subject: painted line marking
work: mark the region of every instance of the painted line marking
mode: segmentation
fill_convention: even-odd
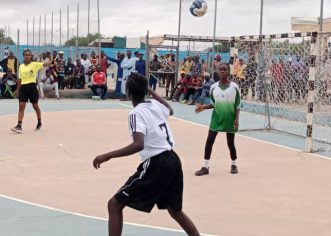
[[[27,201],[12,197],[6,195],[0,194],[0,197],[10,200],[22,203],[29,205],[38,207],[43,208],[49,210],[56,211],[62,213],[71,215],[76,216],[92,219],[104,221],[108,221],[108,219],[94,216],[91,216],[79,213],[68,211],[43,205]],[[154,226],[147,225],[134,223],[126,222],[124,220],[124,224],[140,227],[142,227],[156,229],[168,231],[178,232],[185,233],[183,230],[180,230],[162,227]],[[215,236],[217,235],[207,234],[202,234],[200,235],[209,236]]]

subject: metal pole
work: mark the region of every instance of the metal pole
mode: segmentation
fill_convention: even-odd
[[[214,22],[213,37],[213,45],[212,43],[213,47],[212,45],[213,51],[213,57],[215,57],[215,47],[216,31],[217,15],[217,0],[215,0],[214,18]],[[214,68],[212,65],[212,77],[214,80]],[[208,59],[207,62],[208,64]]]
[[[41,45],[41,16],[40,14],[39,21],[39,39],[38,46],[39,46],[38,49],[40,55],[41,47],[40,49]]]
[[[177,83],[178,80],[179,66],[179,58],[180,42],[181,26],[181,18],[182,0],[180,0],[179,3],[179,16],[178,29],[177,42],[176,59],[177,66],[176,69],[176,73],[175,77]]]
[[[61,47],[62,41],[62,11],[60,8],[60,29],[59,27],[60,34],[60,36],[59,43]]]
[[[323,30],[323,19],[324,5],[324,0],[321,0],[320,11],[320,23],[319,21],[320,25],[320,32],[324,31]]]
[[[35,45],[35,18],[33,15],[33,31],[32,42],[33,48]]]
[[[19,52],[20,52],[20,39],[19,41],[20,37],[20,31],[18,28],[17,33],[17,38],[16,51],[16,55],[19,61],[20,56],[21,56]],[[18,76],[19,63],[17,63],[17,65],[16,72]]]
[[[261,0],[260,13],[260,21],[259,30],[259,34],[262,35],[263,29],[263,14],[264,4],[264,0]]]
[[[87,35],[87,44],[89,44],[89,39],[90,41],[89,37],[90,31],[90,0],[88,0],[88,17],[87,32],[88,30]]]
[[[7,28],[7,35],[8,41],[7,39],[9,45],[11,42],[10,29],[10,25],[8,25]]]
[[[44,46],[46,46],[46,14],[44,14]]]
[[[100,27],[100,13],[99,4],[99,0],[97,0],[97,4],[98,16],[98,36],[99,40],[98,38],[99,42],[98,52],[99,54],[99,67],[101,64],[101,42]]]
[[[54,24],[53,26],[54,20],[54,15],[52,10],[51,17],[51,45],[53,45],[53,28]]]
[[[78,55],[79,54],[78,49],[78,39],[79,25],[79,3],[77,3],[77,25],[76,40],[76,60],[79,58]]]
[[[146,70],[145,74],[146,78],[149,78],[150,64],[150,59],[149,44],[149,29],[147,32],[145,44],[146,46]]]
[[[26,27],[27,33],[26,31],[27,43],[27,48],[29,44],[29,38],[28,40],[29,34],[29,23],[27,18],[26,25],[27,23]]]
[[[69,46],[69,4],[67,7],[67,41],[68,45],[66,46]]]

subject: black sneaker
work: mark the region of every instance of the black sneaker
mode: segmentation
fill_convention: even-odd
[[[35,129],[35,131],[39,131],[42,127],[42,123],[38,123]]]
[[[201,169],[195,172],[196,177],[197,176],[200,176],[209,174],[209,168],[203,167]]]
[[[237,174],[238,173],[238,169],[236,165],[231,165],[231,169],[230,173],[233,174]]]
[[[12,128],[11,129],[12,132],[18,133],[22,133],[22,127],[18,125]]]

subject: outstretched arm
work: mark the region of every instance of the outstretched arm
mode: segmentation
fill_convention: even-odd
[[[94,159],[93,164],[93,165],[96,169],[100,168],[100,165],[104,162],[108,161],[111,159],[126,156],[128,156],[138,152],[144,149],[144,135],[143,133],[135,132],[137,133],[133,133],[132,138],[133,136],[133,142],[127,146],[120,149],[103,154],[99,155]]]
[[[170,116],[174,114],[172,113],[174,113],[172,108],[167,101],[162,98],[157,94],[155,92],[153,89],[149,88],[148,91],[152,96],[153,98],[162,104],[166,107],[168,108]]]
[[[211,104],[206,105],[198,104],[196,107],[195,112],[198,113],[199,113],[207,109],[212,109],[215,107]]]

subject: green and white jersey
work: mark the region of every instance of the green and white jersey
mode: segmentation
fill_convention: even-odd
[[[236,110],[240,108],[240,90],[237,84],[233,82],[225,86],[221,86],[219,82],[215,82],[211,87],[211,103],[214,107],[211,118],[210,129],[214,131],[221,132],[226,132],[233,133],[237,131],[234,127],[234,122],[236,114]]]

